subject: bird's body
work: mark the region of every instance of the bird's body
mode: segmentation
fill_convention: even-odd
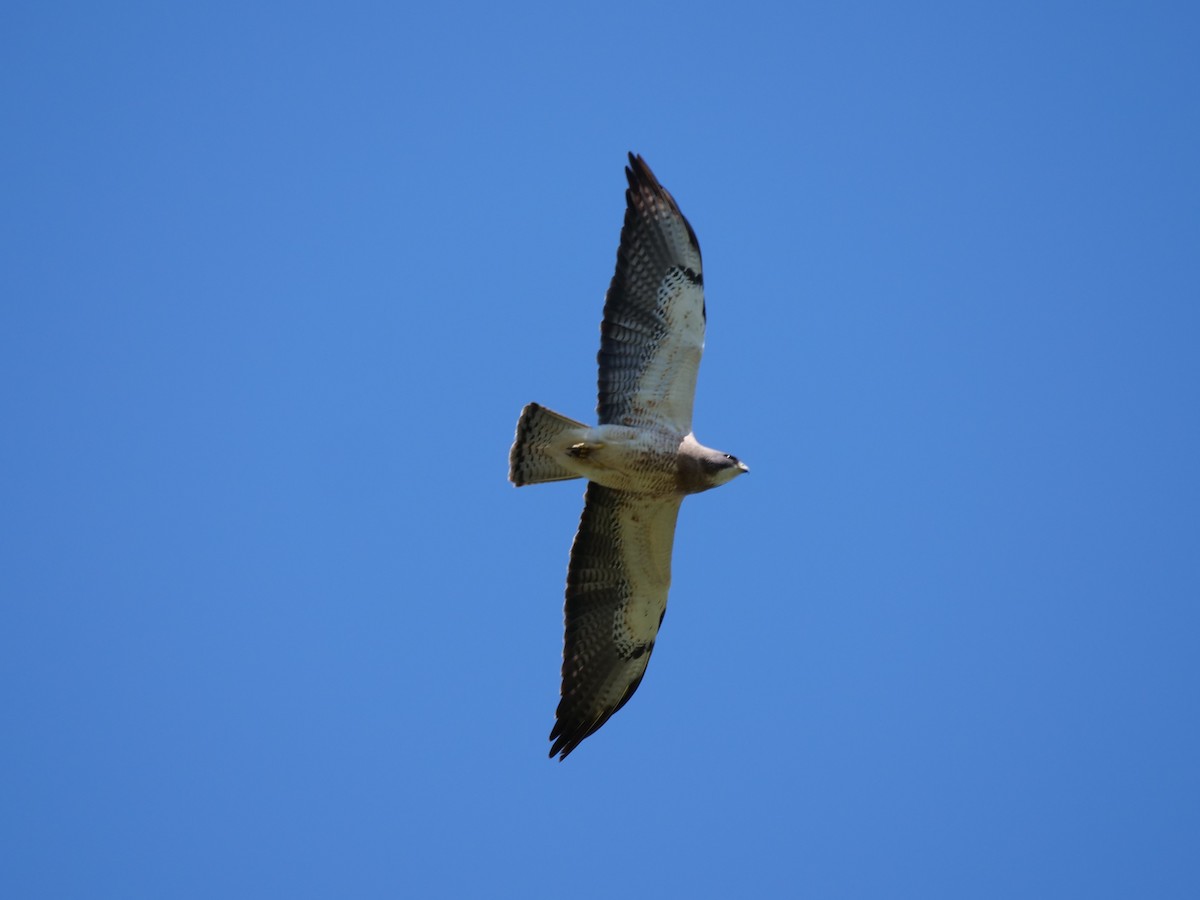
[[[699,445],[691,431],[692,404],[704,337],[706,319],[699,247],[691,227],[641,158],[629,155],[627,207],[615,274],[606,297],[599,356],[599,424],[593,428],[532,403],[523,410],[510,456],[510,480],[517,485],[583,478],[589,480],[584,510],[572,550],[567,582],[562,690],[550,755],[564,758],[626,702],[641,682],[665,611],[676,517],[683,497],[726,483],[748,469],[737,458]]]
[[[691,433],[682,436],[667,428],[639,428],[621,425],[601,425],[591,428],[574,422],[574,428],[560,432],[557,440],[546,449],[572,477],[581,477],[615,490],[639,494],[666,496],[701,492],[715,486],[707,476],[700,461],[715,453],[718,460],[725,460],[725,455],[701,446]],[[523,421],[529,421],[538,414],[554,414],[535,404],[530,404],[523,413]],[[537,482],[517,481],[520,485]]]

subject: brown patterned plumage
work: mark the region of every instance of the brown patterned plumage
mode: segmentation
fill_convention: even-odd
[[[510,456],[510,480],[518,486],[581,477],[589,480],[582,517],[572,549],[567,581],[561,694],[549,754],[563,759],[632,697],[644,675],[666,607],[675,525],[682,497],[721,485],[748,470],[737,458],[699,445],[691,432],[692,404],[706,328],[701,255],[695,234],[673,200],[640,157],[629,154],[625,215],[615,272],[605,302],[599,355],[599,423],[594,429],[532,403],[523,410]]]

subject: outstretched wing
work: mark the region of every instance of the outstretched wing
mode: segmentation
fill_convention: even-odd
[[[696,378],[704,344],[705,316],[701,254],[695,234],[669,193],[663,188],[641,157],[630,154],[626,173],[629,184],[626,194],[627,206],[618,253],[616,269],[606,297],[601,333],[598,416],[600,424],[667,425],[682,435],[690,433]]]
[[[565,628],[561,697],[550,738],[553,742],[549,755],[564,758],[628,701],[642,681],[666,607],[674,533],[681,497],[654,498],[613,490],[592,482],[588,486],[580,525],[572,549],[566,589]]]

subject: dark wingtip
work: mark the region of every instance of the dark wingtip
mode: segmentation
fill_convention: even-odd
[[[629,163],[625,170],[628,182],[631,188],[636,188],[643,185],[655,191],[666,193],[650,168],[641,156],[629,151],[628,156]]]
[[[572,739],[561,732],[562,723],[557,721],[550,734],[550,740],[554,741],[547,757],[552,759],[557,755],[561,763],[581,742],[583,738]]]
[[[556,714],[556,722],[548,738],[554,742],[549,754],[552,759],[557,753],[561,762],[586,739],[597,732],[602,726],[630,700],[642,682],[645,675],[644,671],[630,682],[620,700],[610,709],[603,710],[593,718],[580,720],[576,715],[568,733],[564,728],[563,705],[562,701]],[[653,652],[655,642],[651,642],[643,647],[643,652],[648,655]]]
[[[588,737],[596,731],[610,716],[611,712],[600,716],[598,720],[591,723],[589,727],[584,721],[569,721],[570,717],[564,719],[560,702],[560,708],[556,714],[556,722],[550,733],[549,738],[553,743],[549,753],[550,758],[558,756],[560,761],[564,760],[570,754]]]
[[[699,243],[691,224],[683,214],[670,192],[665,189],[641,156],[630,151],[628,155],[629,163],[624,170],[630,188],[626,191],[627,206],[631,208],[635,206],[635,194],[649,194],[660,198],[682,218],[692,244],[699,250]]]

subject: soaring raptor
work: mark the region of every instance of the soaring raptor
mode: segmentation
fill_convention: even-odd
[[[749,469],[734,456],[701,446],[692,435],[692,409],[698,368],[703,350],[706,320],[700,248],[690,224],[640,156],[629,155],[625,213],[615,272],[605,299],[599,355],[598,425],[593,428],[532,403],[523,408],[510,454],[509,480],[518,485],[587,478],[584,510],[572,548],[567,578],[561,694],[549,755],[564,758],[630,699],[644,675],[666,607],[675,527],[682,497],[724,484]]]

